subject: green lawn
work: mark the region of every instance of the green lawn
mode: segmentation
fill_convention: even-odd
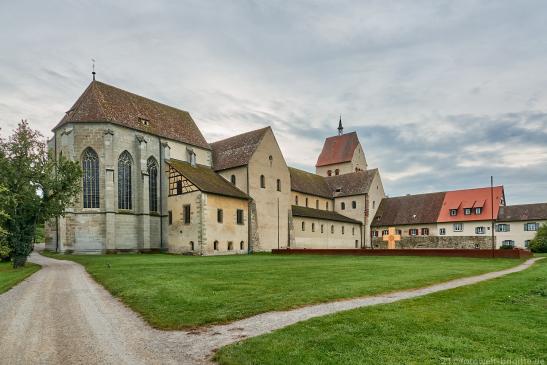
[[[11,262],[0,262],[0,294],[8,290],[41,268],[39,265],[34,264],[27,262],[24,268],[13,269]]]
[[[165,329],[177,329],[231,321],[270,311],[287,309],[309,304],[422,286],[463,276],[469,276],[505,268],[518,264],[518,260],[447,258],[400,257],[366,257],[243,255],[236,256],[194,257],[160,254],[78,255],[62,255],[48,254],[53,257],[74,260],[84,265],[89,273],[112,293],[141,315],[153,326]]]
[[[314,364],[543,364],[547,363],[547,259],[543,259],[528,270],[486,282],[397,303],[354,310],[310,320],[258,337],[222,348],[216,355],[216,360],[222,364]]]

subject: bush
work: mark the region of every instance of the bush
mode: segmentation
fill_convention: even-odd
[[[541,226],[536,234],[535,238],[531,241],[529,247],[532,252],[539,253],[547,253],[547,224],[545,224]]]
[[[9,260],[11,252],[11,249],[6,241],[2,239],[0,239],[0,261],[5,261]]]
[[[514,247],[514,245],[510,244],[502,244],[500,247],[500,249],[513,249]]]

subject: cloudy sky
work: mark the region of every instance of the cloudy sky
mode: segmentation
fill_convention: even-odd
[[[380,168],[387,193],[391,196],[489,185],[490,174],[495,176],[496,183],[504,185],[508,204],[547,201],[547,1],[285,1],[57,1],[0,0],[0,134],[8,134],[23,117],[46,136],[91,81],[91,58],[95,59],[99,80],[189,111],[209,142],[271,124],[289,164],[312,171],[325,137],[335,133],[340,113],[346,131],[358,131],[370,166]]]

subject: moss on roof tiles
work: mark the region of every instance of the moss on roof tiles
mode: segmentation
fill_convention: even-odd
[[[292,215],[294,216],[310,218],[326,220],[342,222],[350,223],[355,224],[361,224],[361,222],[348,217],[342,215],[336,212],[332,211],[323,210],[306,207],[292,205]]]
[[[231,197],[242,199],[249,199],[249,196],[226,180],[218,174],[210,167],[198,164],[194,166],[187,162],[174,159],[170,159],[167,163],[179,172],[190,181],[200,190],[204,192]]]

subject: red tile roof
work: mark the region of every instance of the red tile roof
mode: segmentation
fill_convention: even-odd
[[[217,171],[243,166],[248,164],[251,158],[267,131],[271,129],[270,127],[267,127],[248,132],[215,142],[210,144],[213,151],[213,168]]]
[[[92,81],[85,91],[53,130],[67,123],[100,122],[109,122],[144,132],[203,148],[210,149],[208,144],[188,112],[146,98],[98,81]]]
[[[316,167],[325,166],[340,163],[351,161],[356,147],[358,146],[359,142],[356,132],[349,133],[337,136],[329,137],[326,139],[316,164]]]
[[[478,221],[491,219],[491,192],[490,187],[482,188],[402,196],[403,197],[384,198],[381,202],[371,226],[375,227],[379,227],[403,225],[450,222]],[[498,218],[498,212],[503,212],[504,207],[499,205],[504,201],[504,191],[503,186],[494,187],[494,218]],[[464,207],[471,208],[482,207],[482,212],[478,216],[473,210],[471,215],[464,215]],[[458,209],[457,216],[450,216],[450,209]]]
[[[461,190],[446,192],[437,222],[457,222],[472,221],[489,220],[492,218],[491,187]],[[494,218],[497,218],[501,202],[504,201],[504,191],[503,186],[498,186],[493,188],[494,194]],[[474,209],[470,215],[464,215],[464,208],[475,208],[480,207],[483,209],[480,215],[475,214]],[[455,216],[450,216],[450,209],[458,209]]]

